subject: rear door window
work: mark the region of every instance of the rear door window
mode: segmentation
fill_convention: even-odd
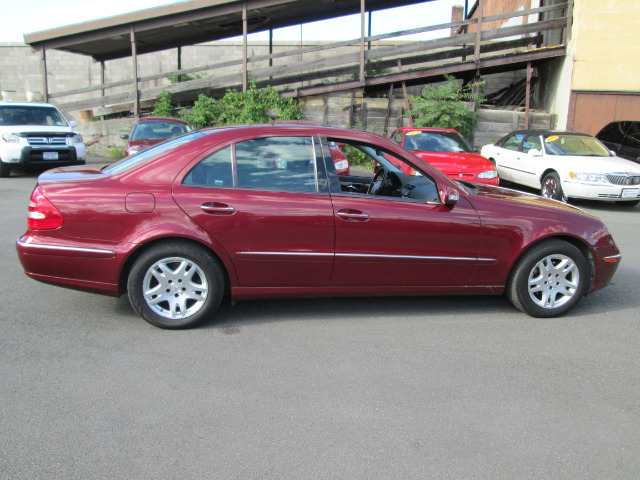
[[[319,192],[317,162],[313,137],[281,136],[283,137],[267,137],[245,140],[225,147],[209,155],[198,163],[183,179],[183,184],[217,187],[230,187],[303,192]]]
[[[525,136],[524,134],[514,134],[514,135],[508,138],[503,145],[504,149],[515,150],[515,151],[519,150],[521,142]]]

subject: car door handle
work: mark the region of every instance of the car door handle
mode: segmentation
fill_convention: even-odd
[[[348,209],[344,209],[337,212],[338,216],[346,220],[353,221],[366,221],[370,218],[368,214],[357,210]]]
[[[231,215],[235,213],[235,208],[226,204],[215,202],[205,202],[200,207],[205,213],[221,215]]]

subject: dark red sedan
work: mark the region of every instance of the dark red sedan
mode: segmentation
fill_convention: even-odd
[[[126,134],[121,135],[122,139],[127,140],[125,147],[125,156],[133,155],[142,151],[167,139],[184,134],[191,130],[186,121],[176,118],[151,116],[141,118],[134,127],[130,136]]]
[[[260,298],[347,295],[506,294],[516,307],[536,317],[559,316],[574,306],[584,295],[608,285],[617,268],[621,255],[605,225],[598,219],[566,204],[495,187],[455,181],[391,141],[369,133],[315,125],[278,124],[228,127],[188,133],[111,165],[59,168],[40,175],[29,205],[27,232],[17,241],[17,250],[26,274],[35,279],[65,287],[116,296],[127,292],[134,308],[146,321],[163,328],[187,327],[212,318],[225,293],[237,300]],[[349,144],[378,164],[375,174],[364,171],[359,175],[337,175],[331,144]],[[392,156],[421,174],[409,175],[385,157]]]

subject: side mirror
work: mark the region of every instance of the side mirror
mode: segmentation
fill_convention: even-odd
[[[73,120],[71,120],[70,122],[69,120],[69,125],[71,128],[75,128],[77,126],[77,122]]]
[[[528,152],[529,155],[535,157],[540,157],[542,156],[542,152],[540,150],[536,149],[530,149]]]
[[[449,208],[453,208],[458,202],[460,198],[458,191],[450,187],[446,187],[442,195],[442,203]]]
[[[130,137],[129,136],[128,134],[121,134],[120,137],[121,139],[126,140]]]

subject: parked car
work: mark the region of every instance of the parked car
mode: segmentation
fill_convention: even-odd
[[[638,204],[640,197],[640,165],[615,156],[608,149],[592,136],[580,133],[533,130],[521,130],[510,133],[494,144],[485,145],[480,153],[495,163],[501,179],[540,190],[543,197],[564,201],[571,198],[613,201],[630,206]]]
[[[13,169],[46,169],[60,166],[85,164],[86,148],[82,136],[74,130],[76,123],[68,121],[54,105],[43,103],[0,101],[0,177],[8,177]]]
[[[640,121],[616,121],[610,123],[601,130],[595,137],[618,156],[632,161],[640,163]]]
[[[411,128],[403,127],[394,131],[389,138],[429,163],[453,179],[471,181],[495,186],[499,185],[499,176],[494,165],[487,159],[475,152],[473,148],[457,131],[450,129],[418,128]],[[403,173],[412,173],[408,170]]]
[[[121,138],[127,140],[125,148],[125,156],[129,156],[139,152],[168,139],[188,132],[191,130],[186,121],[176,118],[150,116],[141,118],[135,125],[130,136],[126,134],[121,135]]]
[[[529,194],[473,183],[454,181],[429,164],[389,140],[369,133],[323,126],[276,124],[226,127],[188,133],[113,164],[61,168],[41,174],[30,199],[27,232],[16,241],[18,254],[27,276],[51,284],[113,296],[127,292],[134,309],[147,321],[162,328],[184,328],[212,318],[226,292],[234,300],[301,296],[491,294],[506,294],[516,307],[535,317],[552,317],[565,313],[585,295],[608,285],[618,266],[620,252],[602,221],[571,206]],[[355,147],[379,165],[375,174],[367,170],[360,176],[338,176],[330,146],[331,142]],[[421,175],[408,175],[386,157],[398,158]]]
[[[344,153],[341,149],[339,145],[334,142],[330,142],[329,145],[330,152],[334,162],[336,171],[338,175],[350,175],[350,165],[348,160]]]

